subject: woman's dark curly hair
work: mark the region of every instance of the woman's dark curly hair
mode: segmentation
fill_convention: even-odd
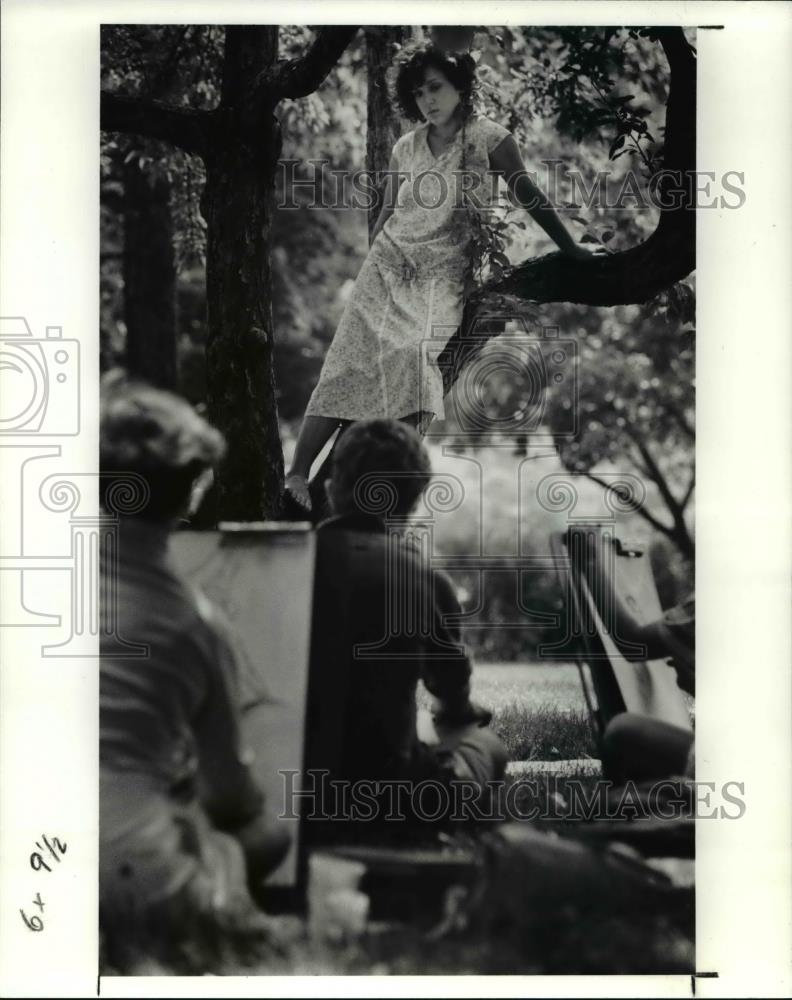
[[[415,99],[414,92],[424,81],[427,70],[431,68],[438,70],[460,93],[460,99],[463,116],[468,118],[474,110],[474,99],[477,87],[476,63],[469,53],[447,53],[430,42],[418,48],[405,49],[396,60],[397,72],[395,83],[395,99],[402,115],[411,121],[418,122],[423,121],[423,117],[418,109]]]

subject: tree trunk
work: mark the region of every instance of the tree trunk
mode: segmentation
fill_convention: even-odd
[[[274,207],[274,176],[280,152],[280,127],[271,105],[262,101],[252,107],[240,103],[258,75],[272,68],[277,55],[277,28],[273,27],[227,28],[223,100],[228,110],[219,120],[206,157],[207,179],[201,207],[207,223],[207,284],[208,336],[206,357],[209,419],[224,433],[228,447],[214,504],[222,519],[251,521],[279,515],[283,463],[274,385],[272,294],[269,249]]]
[[[273,368],[273,328],[269,250],[274,204],[274,177],[281,146],[280,124],[273,110],[282,99],[299,99],[317,90],[358,30],[354,25],[321,27],[303,56],[278,62],[278,26],[230,26],[226,28],[220,107],[211,111],[199,111],[145,97],[132,97],[102,90],[100,106],[101,129],[128,132],[166,141],[203,158],[208,176],[200,207],[207,222],[207,299],[209,332],[207,346],[207,390],[209,417],[227,437],[228,452],[210,501],[202,506],[202,520],[255,520],[280,514],[283,461],[278,425]]]
[[[366,169],[372,182],[376,181],[376,173],[388,169],[392,147],[400,135],[399,119],[389,100],[387,74],[396,51],[395,44],[403,45],[411,36],[411,28],[399,26],[383,26],[365,29],[367,76],[367,120]],[[376,185],[378,199],[368,211],[368,226],[369,238],[378,217],[385,189],[384,181]]]
[[[176,271],[173,248],[172,223],[169,204],[170,186],[165,178],[149,179],[141,170],[136,160],[132,160],[123,167],[124,197],[124,241],[123,262],[125,323],[127,327],[126,350],[127,369],[132,374],[162,388],[174,390],[177,384],[176,307]]]

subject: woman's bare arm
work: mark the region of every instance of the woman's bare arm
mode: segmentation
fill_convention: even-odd
[[[583,245],[576,243],[545,194],[528,176],[520,151],[513,136],[509,135],[490,153],[490,168],[505,177],[510,193],[566,255],[580,259],[586,259],[594,255]]]

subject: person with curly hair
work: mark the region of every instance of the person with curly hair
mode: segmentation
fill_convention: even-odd
[[[470,54],[450,54],[429,43],[402,55],[395,80],[395,96],[403,116],[417,125],[394,144],[388,172],[388,189],[373,233],[370,247],[324,361],[319,381],[311,395],[285,483],[285,493],[306,513],[312,507],[307,482],[314,459],[339,426],[367,418],[395,418],[417,426],[444,415],[442,374],[433,358],[462,322],[465,281],[471,257],[471,228],[468,212],[489,208],[494,178],[505,177],[512,195],[567,255],[583,259],[591,255],[587,248],[576,243],[541,190],[529,178],[514,136],[504,126],[475,112],[476,66]],[[431,342],[437,350],[425,350]]]
[[[355,782],[471,782],[484,799],[492,793],[492,783],[504,779],[507,751],[489,725],[492,713],[471,699],[472,660],[462,639],[460,606],[452,580],[431,559],[407,529],[410,515],[431,482],[432,470],[426,447],[415,429],[393,418],[356,421],[343,436],[333,454],[332,469],[327,488],[333,515],[318,526],[314,583],[312,647],[321,652],[312,665],[308,699],[306,761],[314,774],[327,769],[332,780]],[[433,715],[417,708],[416,691],[419,679],[434,701]],[[373,816],[358,833],[365,838],[368,827],[384,832]],[[402,825],[387,821],[387,810],[378,814],[386,829]],[[322,827],[309,823],[305,833],[310,838]]]
[[[100,926],[111,963],[124,963],[136,952],[174,959],[179,943],[196,934],[208,948],[224,930],[261,929],[250,893],[280,861],[290,846],[288,835],[266,814],[263,795],[252,776],[248,754],[241,745],[241,713],[237,692],[237,662],[230,630],[213,605],[178,574],[169,557],[169,537],[181,518],[195,507],[225,449],[223,437],[178,396],[129,379],[119,370],[103,378],[100,413],[100,501],[106,513],[117,515],[114,545],[102,545],[100,571],[102,584],[99,685],[100,761]]]

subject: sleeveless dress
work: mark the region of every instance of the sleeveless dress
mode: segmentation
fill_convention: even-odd
[[[324,361],[319,380],[305,413],[353,421],[372,418],[400,418],[421,412],[444,418],[443,379],[435,360],[460,324],[464,305],[463,286],[471,236],[461,195],[463,163],[469,200],[480,209],[490,205],[496,182],[489,170],[489,155],[510,132],[501,125],[482,116],[472,116],[448,148],[435,157],[429,147],[427,122],[400,137],[392,149],[402,181],[394,211],[370,248]]]

